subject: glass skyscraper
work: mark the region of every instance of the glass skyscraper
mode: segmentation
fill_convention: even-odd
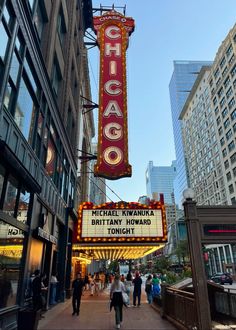
[[[184,189],[188,187],[188,176],[182,140],[181,127],[181,121],[179,120],[179,116],[196,79],[202,67],[203,66],[213,64],[209,61],[174,61],[174,70],[170,82],[169,87],[171,107],[174,138],[175,149],[176,155],[176,165],[177,173],[176,177],[174,181],[174,191],[176,204],[180,207],[182,206],[182,194]]]
[[[148,167],[146,171],[146,184],[147,196],[152,199],[157,192],[158,196],[161,192],[164,196],[164,202],[168,204],[173,204],[173,185],[174,179],[176,175],[176,161],[173,161],[171,166],[153,166],[153,162],[149,161]]]

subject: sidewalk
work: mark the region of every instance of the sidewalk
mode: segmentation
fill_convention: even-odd
[[[72,311],[71,300],[68,300],[64,303],[60,303],[48,311],[44,314],[45,318],[39,321],[38,329],[42,330],[65,329],[97,330],[98,329],[104,330],[115,329],[115,323],[114,308],[110,313],[109,304],[109,294],[108,289],[98,295],[100,296],[90,296],[89,292],[85,292],[84,296],[82,296],[80,311],[80,316],[72,316]],[[137,307],[123,308],[123,320],[121,329],[132,330],[132,329],[143,330],[150,330],[154,329],[163,330],[172,330],[177,329],[171,324],[162,318],[157,311],[147,304],[145,294],[143,294],[140,308]]]

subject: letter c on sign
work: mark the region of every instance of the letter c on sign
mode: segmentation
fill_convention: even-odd
[[[118,88],[112,89],[111,86],[113,85],[118,87],[121,86],[121,82],[120,82],[116,80],[110,80],[105,83],[104,88],[107,94],[112,95],[118,95],[122,93],[120,92],[122,92],[120,88]]]
[[[123,153],[120,148],[114,147],[109,147],[105,149],[103,153],[104,161],[109,165],[115,165],[115,166],[119,164],[123,159]]]
[[[120,31],[120,28],[116,26],[110,26],[106,28],[105,33],[106,36],[111,39],[117,39],[121,37],[121,34],[116,32]]]

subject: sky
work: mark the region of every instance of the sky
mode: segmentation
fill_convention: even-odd
[[[236,0],[148,0],[144,1],[138,0],[119,0],[115,1],[99,0],[93,0],[93,9],[101,6],[117,6],[122,7],[126,5],[126,16],[132,17],[135,21],[135,30],[130,37],[127,55],[127,81],[128,103],[128,134],[129,162],[132,166],[132,177],[115,180],[106,180],[107,188],[106,193],[108,200],[116,201],[123,200],[128,202],[137,201],[139,197],[146,194],[146,187],[145,174],[149,161],[153,161],[153,166],[170,166],[175,157],[175,153],[172,124],[169,91],[169,84],[173,70],[173,60],[200,60],[213,61],[219,47],[229,31],[236,22]],[[89,66],[93,101],[98,103],[99,59],[99,51],[97,47],[89,49]],[[99,127],[97,112],[94,111],[95,128]]]

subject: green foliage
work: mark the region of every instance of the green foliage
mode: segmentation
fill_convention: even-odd
[[[170,264],[169,258],[164,256],[162,256],[158,258],[155,262],[153,266],[153,271],[156,273],[165,273],[168,268],[169,268]]]
[[[180,264],[182,261],[184,265],[187,258],[189,261],[189,252],[188,241],[186,240],[180,240],[178,243],[176,248],[173,254],[176,255],[179,261]]]
[[[108,267],[108,270],[113,273],[115,273],[119,272],[119,264],[118,260],[115,260],[111,261],[111,262]]]

